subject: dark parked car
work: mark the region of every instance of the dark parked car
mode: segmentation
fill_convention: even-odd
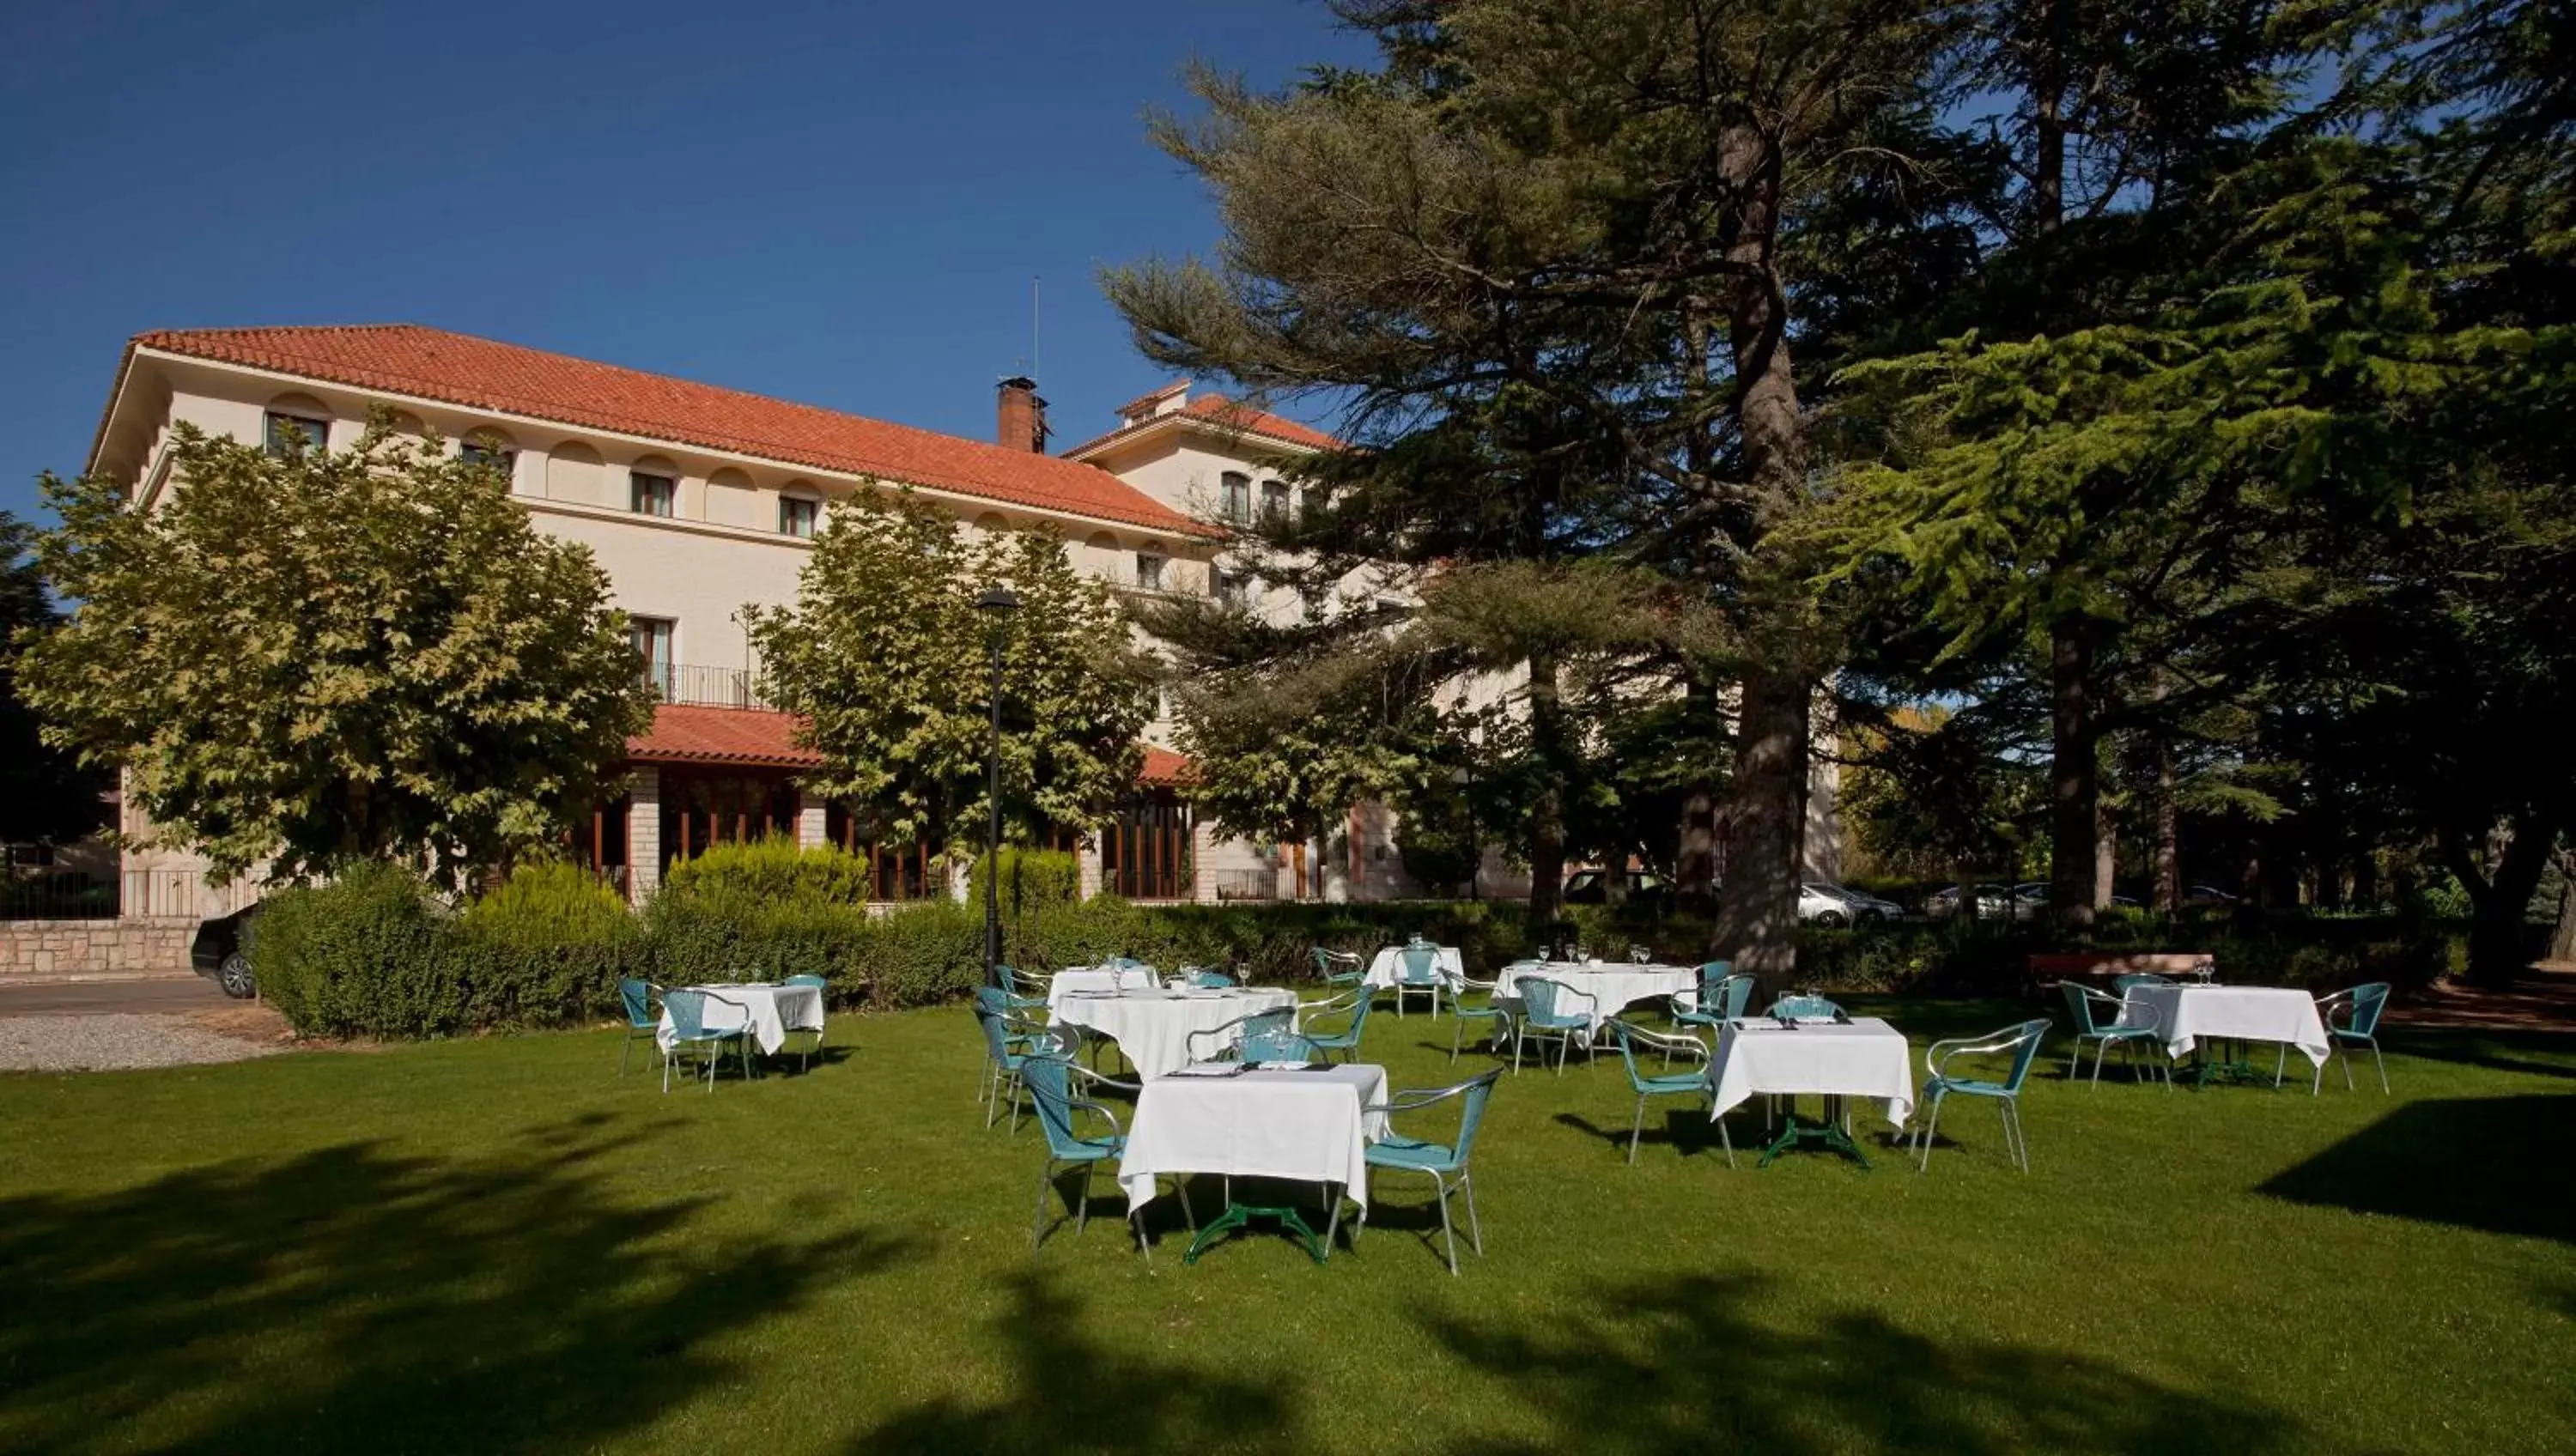
[[[1649,907],[1660,912],[1672,910],[1675,895],[1671,886],[1654,874],[1643,872],[1629,875],[1627,897],[1628,904]],[[1606,904],[1607,889],[1605,872],[1597,868],[1574,871],[1566,880],[1561,897],[1562,904]]]
[[[256,994],[256,983],[246,951],[245,930],[259,908],[256,903],[230,915],[202,922],[193,940],[190,951],[192,966],[198,974],[214,979],[226,995],[246,1000]]]

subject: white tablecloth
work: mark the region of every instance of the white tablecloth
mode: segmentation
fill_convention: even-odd
[[[1507,966],[1497,976],[1496,998],[1517,998],[1516,983],[1523,974],[1552,979],[1588,996],[1593,1028],[1597,1030],[1602,1021],[1636,1002],[1696,990],[1700,977],[1696,967],[1594,961],[1583,963],[1550,963],[1519,970]],[[1586,1006],[1578,997],[1573,1005],[1558,1005],[1559,1014],[1574,1014]]]
[[[1363,979],[1364,986],[1381,989],[1396,987],[1403,980],[1403,962],[1400,947],[1383,947],[1375,954]],[[1435,969],[1440,982],[1449,989],[1456,989],[1463,979],[1463,959],[1456,947],[1436,947]]]
[[[1119,1176],[1134,1208],[1156,1196],[1155,1175],[1199,1173],[1271,1177],[1340,1185],[1354,1201],[1366,1206],[1365,1148],[1385,1131],[1385,1114],[1362,1115],[1362,1106],[1386,1101],[1386,1073],[1381,1065],[1351,1064],[1296,1071],[1251,1070],[1225,1077],[1167,1077],[1145,1084],[1135,1108]]]
[[[2298,1048],[2315,1064],[2322,1065],[2329,1053],[2329,1041],[2313,997],[2300,989],[2190,985],[2142,985],[2131,988],[2128,999],[2156,1011],[2160,1035],[2170,1056],[2179,1057],[2192,1052],[2200,1038],[2228,1038],[2289,1044]]]
[[[1051,1010],[1068,993],[1108,993],[1156,989],[1161,983],[1158,975],[1150,966],[1118,969],[1096,968],[1071,968],[1059,972],[1051,978],[1048,999]]]
[[[703,1026],[709,1031],[730,1031],[749,1023],[755,1043],[764,1054],[776,1054],[790,1031],[821,1031],[824,1026],[824,1003],[820,987],[743,984],[716,984],[682,988],[709,993],[703,1009]],[[657,1032],[657,1041],[666,1051],[672,1043],[674,1027],[666,1007]]]
[[[1913,1060],[1906,1037],[1881,1018],[1856,1018],[1848,1024],[1824,1022],[1803,1023],[1791,1031],[1763,1019],[1731,1024],[1720,1036],[1710,1070],[1716,1093],[1714,1114],[1719,1116],[1759,1094],[1820,1094],[1866,1098],[1879,1102],[1889,1123],[1902,1126],[1914,1106]]]
[[[1052,1021],[1083,1027],[1112,1039],[1145,1080],[1158,1078],[1187,1063],[1189,1034],[1212,1029],[1255,1012],[1298,1005],[1293,992],[1268,988],[1241,988],[1229,991],[1144,991],[1109,995],[1066,993],[1052,1010]]]

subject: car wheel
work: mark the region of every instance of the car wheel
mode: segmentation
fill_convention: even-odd
[[[1825,910],[1814,916],[1814,924],[1830,928],[1838,928],[1847,924],[1847,917],[1843,912],[1836,910]]]
[[[219,964],[216,978],[220,987],[227,996],[237,999],[251,999],[256,993],[256,982],[247,956],[238,948],[226,953]]]

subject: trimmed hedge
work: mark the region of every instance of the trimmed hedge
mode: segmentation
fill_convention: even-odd
[[[253,923],[250,953],[265,996],[305,1035],[401,1038],[556,1024],[615,1015],[617,980],[640,975],[668,985],[823,975],[839,1004],[891,1010],[963,999],[982,981],[982,907],[942,900],[890,908],[865,904],[865,862],[837,850],[802,851],[774,842],[722,847],[677,868],[640,918],[612,891],[573,866],[530,865],[461,913],[451,911],[402,869],[359,869],[326,886],[276,892]],[[1157,965],[1237,963],[1259,984],[1309,980],[1313,947],[1368,953],[1417,933],[1456,947],[1479,974],[1538,949],[1541,938],[1518,905],[1465,902],[1138,906],[1107,895],[1076,903],[1055,897],[1056,868],[1034,853],[1021,868],[1020,912],[1003,916],[1006,961],[1041,971],[1130,953]],[[2209,952],[2229,980],[2333,988],[2373,979],[2416,987],[2458,968],[2464,958],[2462,926],[2401,917],[2167,924],[2127,915],[2105,923],[2096,945]],[[1803,930],[1798,983],[1832,991],[2017,994],[2030,953],[2063,948],[2041,926],[1980,923]],[[1703,960],[1711,933],[1707,922],[1585,905],[1542,932],[1616,958],[1637,944],[1667,963]]]

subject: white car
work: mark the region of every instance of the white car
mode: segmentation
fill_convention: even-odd
[[[1819,895],[1841,902],[1851,922],[1858,924],[1893,924],[1903,918],[1903,908],[1893,902],[1871,896],[1847,887],[1815,880],[1802,885],[1801,918],[1820,918],[1807,913],[1805,902],[1810,895]]]
[[[1800,886],[1798,915],[1801,922],[1830,927],[1850,925],[1856,916],[1852,905],[1840,896],[1828,892],[1817,884],[1805,883]]]

